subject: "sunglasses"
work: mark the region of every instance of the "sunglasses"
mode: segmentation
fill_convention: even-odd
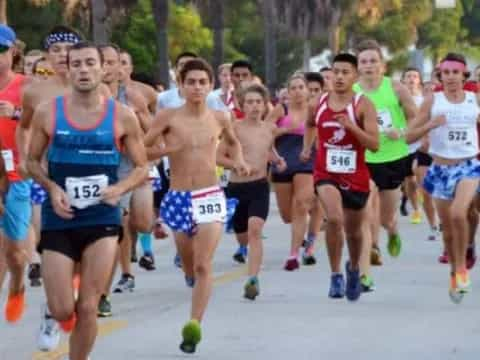
[[[37,68],[35,72],[36,75],[49,76],[51,76],[55,74],[56,73],[52,70],[45,68]]]

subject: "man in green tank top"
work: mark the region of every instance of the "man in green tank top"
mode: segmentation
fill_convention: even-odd
[[[377,152],[366,151],[366,158],[372,179],[375,184],[376,189],[372,189],[372,195],[376,195],[378,189],[378,201],[373,200],[371,204],[380,204],[371,208],[373,214],[372,239],[378,239],[380,224],[385,228],[389,236],[388,249],[391,256],[396,257],[401,253],[401,240],[397,227],[397,211],[400,194],[399,189],[407,173],[407,159],[409,151],[404,135],[408,122],[416,117],[416,108],[413,100],[406,87],[398,81],[394,81],[388,77],[384,76],[385,65],[380,46],[375,40],[365,40],[358,45],[357,52],[359,63],[359,82],[354,86],[354,90],[367,96],[374,104],[377,111],[377,117],[380,134],[380,146]],[[377,241],[373,240],[374,247],[379,255]]]

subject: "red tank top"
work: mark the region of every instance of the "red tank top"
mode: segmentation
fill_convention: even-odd
[[[336,112],[329,108],[328,103],[328,94],[325,94],[320,100],[317,112],[315,118],[318,136],[318,145],[314,174],[314,178],[316,183],[323,180],[331,181],[338,185],[341,189],[363,192],[368,192],[370,175],[365,160],[365,149],[351,132],[345,129],[335,118],[339,115],[347,115],[350,120],[355,122],[360,126],[359,122],[356,116],[356,108],[362,96],[357,94],[349,105],[341,111]]]
[[[0,117],[0,134],[2,142],[2,154],[7,172],[9,181],[13,182],[22,180],[17,170],[19,159],[18,149],[16,143],[15,134],[18,123],[18,120],[14,120],[10,118]],[[24,84],[25,79],[24,75],[16,74],[15,75],[11,82],[6,85],[4,89],[0,90],[0,101],[7,101],[13,104],[15,108],[21,108],[22,92],[22,87]]]

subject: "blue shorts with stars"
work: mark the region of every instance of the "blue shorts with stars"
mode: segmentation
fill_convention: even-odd
[[[31,200],[34,205],[40,205],[47,199],[48,195],[47,191],[39,184],[35,182],[33,182],[31,186]]]
[[[160,208],[160,215],[164,222],[175,232],[182,232],[192,236],[196,233],[197,227],[193,218],[193,213],[191,192],[187,191],[183,191],[169,190],[163,199]]]

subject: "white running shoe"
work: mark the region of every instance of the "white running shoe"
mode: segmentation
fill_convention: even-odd
[[[39,331],[37,338],[37,345],[39,350],[48,352],[53,350],[58,347],[60,339],[60,328],[58,322],[52,318],[49,312],[47,304],[43,304],[41,311],[41,323]]]

